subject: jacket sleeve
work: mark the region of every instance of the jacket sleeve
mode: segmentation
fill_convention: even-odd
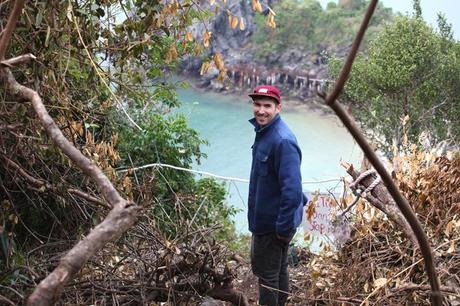
[[[302,191],[300,165],[301,161],[301,153],[299,148],[295,141],[286,139],[281,142],[278,147],[275,158],[275,166],[278,172],[278,180],[280,187],[281,198],[280,201],[280,208],[276,224],[276,230],[277,234],[284,237],[288,237],[295,232],[295,214],[304,200]]]

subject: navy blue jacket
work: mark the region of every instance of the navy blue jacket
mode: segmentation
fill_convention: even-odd
[[[304,197],[302,191],[300,166],[301,162],[301,152],[293,133],[281,118],[278,113],[267,126],[260,127],[254,118],[249,121],[255,126],[256,137],[252,149],[252,162],[250,178],[248,204],[248,212],[249,230],[254,234],[262,234],[275,233],[284,237],[289,237],[294,234],[302,219]]]

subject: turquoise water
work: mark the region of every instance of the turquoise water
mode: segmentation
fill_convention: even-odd
[[[190,88],[178,91],[179,98],[182,103],[180,111],[185,114],[189,121],[189,125],[198,131],[202,137],[209,141],[209,145],[201,148],[209,157],[199,165],[195,165],[194,169],[213,173],[218,175],[248,179],[251,165],[251,148],[254,138],[253,126],[247,121],[252,117],[252,108],[249,97],[244,97],[203,92]],[[321,115],[318,111],[303,109],[293,110],[282,110],[281,115],[296,135],[302,152],[302,181],[315,181],[346,176],[344,168],[340,166],[340,160],[355,163],[359,161],[362,155],[359,148],[352,138],[335,117]],[[247,204],[248,184],[241,182],[226,182],[229,193],[227,199],[229,203],[242,210],[235,218],[237,229],[241,232],[247,232],[246,208]],[[338,182],[303,184],[304,190],[310,192],[318,190],[325,192],[330,189],[335,192],[342,192],[342,185]]]

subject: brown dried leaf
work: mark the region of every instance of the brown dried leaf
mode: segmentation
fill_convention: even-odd
[[[209,47],[209,43],[212,35],[212,32],[208,31],[205,31],[203,35],[203,44],[205,48]]]
[[[192,33],[188,32],[187,32],[185,36],[185,40],[190,42],[193,41],[193,37]]]
[[[252,0],[252,6],[253,10],[259,13],[262,13],[262,7],[259,1],[257,0]]]
[[[207,73],[211,66],[211,63],[209,62],[203,62],[203,63],[200,70],[200,75],[203,75]]]
[[[231,27],[232,29],[236,29],[236,28],[238,25],[238,17],[233,16],[232,18]]]
[[[223,62],[221,54],[218,52],[214,54],[213,59],[216,66],[219,71],[222,71],[224,68],[224,62]]]
[[[241,16],[239,27],[239,28],[241,31],[245,30],[245,25],[244,20]]]

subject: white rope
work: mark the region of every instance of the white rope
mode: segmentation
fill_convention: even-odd
[[[379,177],[377,177],[373,182],[364,192],[365,193],[369,193],[381,182],[381,178]]]
[[[240,182],[249,183],[249,180],[240,178],[217,175],[206,171],[202,171],[184,168],[167,164],[157,163],[152,163],[154,164],[149,164],[133,168],[123,169],[116,171],[122,173],[130,171],[135,171],[144,169],[149,168],[162,168],[164,167],[197,174],[209,176],[218,179],[232,181]],[[330,178],[332,179],[305,181],[303,181],[302,184],[308,184],[323,183],[337,181],[341,181],[343,178]]]
[[[381,181],[381,179],[373,168],[368,170],[363,172],[351,183],[349,187],[352,189],[357,189],[358,194],[362,194],[361,193],[357,185],[366,177],[375,173],[377,176],[374,180],[362,193],[365,194],[371,192]]]
[[[213,177],[219,179],[233,181],[245,182],[249,182],[249,180],[239,178],[222,176],[214,174],[209,172],[190,169],[175,166],[167,164],[158,163],[154,163],[154,164],[143,165],[143,166],[133,168],[125,169],[119,171],[117,172],[122,172],[135,171],[148,168],[160,168],[165,167],[183,171],[199,174]]]
[[[352,189],[355,189],[357,185],[358,184],[366,177],[376,172],[372,169],[369,170],[365,171],[360,174],[350,185],[351,190]]]

